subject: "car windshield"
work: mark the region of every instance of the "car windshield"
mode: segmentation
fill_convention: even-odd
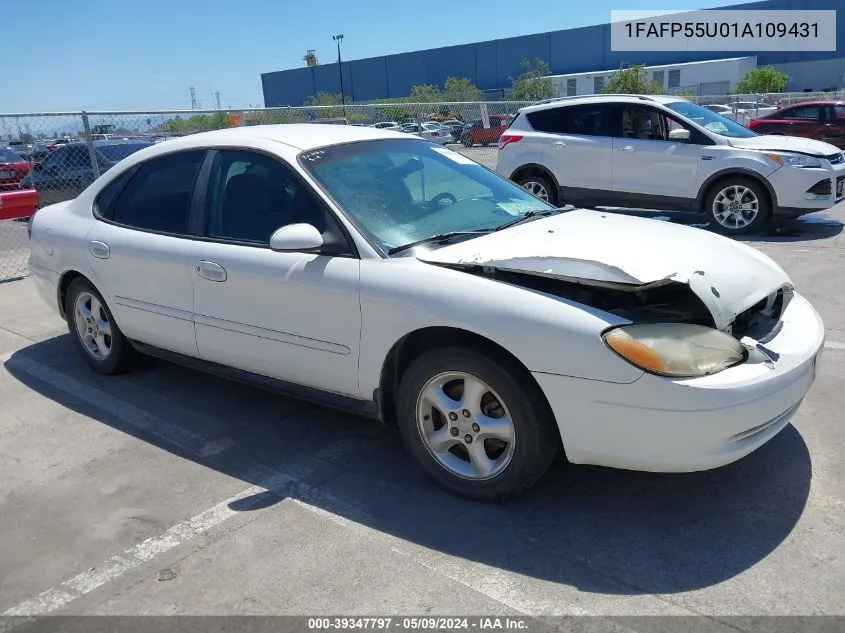
[[[150,145],[148,143],[127,143],[123,144],[102,145],[97,148],[109,161],[117,162],[139,150]]]
[[[665,106],[713,133],[730,138],[747,138],[757,136],[757,133],[730,119],[696,104],[687,101],[665,102]]]
[[[490,231],[529,212],[551,211],[555,208],[528,193],[518,186],[458,153],[423,140],[387,139],[352,143],[311,150],[300,155],[300,163],[318,182],[327,193],[338,202],[385,252],[427,238],[453,232]]]
[[[10,150],[6,149],[0,148],[0,162],[6,163],[13,162],[18,162],[24,160],[19,156]]]

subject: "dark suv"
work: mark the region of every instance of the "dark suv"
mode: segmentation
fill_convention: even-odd
[[[63,144],[48,155],[42,163],[33,165],[33,170],[22,180],[21,187],[37,189],[43,206],[74,198],[95,180],[95,174],[91,164],[89,149],[85,142]],[[152,143],[144,141],[93,140],[94,149],[100,175],[122,159]]]

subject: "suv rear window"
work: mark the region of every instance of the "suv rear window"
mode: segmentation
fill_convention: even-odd
[[[591,136],[609,136],[609,126],[608,107],[603,104],[585,104],[574,106],[567,106],[544,109],[529,113],[526,116],[529,122],[534,129],[542,132]]]

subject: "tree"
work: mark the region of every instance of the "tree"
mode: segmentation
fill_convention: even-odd
[[[734,93],[739,94],[775,93],[782,91],[786,86],[789,79],[788,75],[772,66],[765,66],[749,70],[744,76],[737,81],[737,85]]]
[[[326,106],[341,105],[342,98],[341,97],[341,93],[336,93],[319,92],[305,100],[304,105],[309,106]]]
[[[412,103],[438,103],[444,101],[444,94],[434,85],[423,84],[412,86],[409,101]]]
[[[558,96],[558,90],[553,80],[549,76],[549,66],[541,59],[536,60],[534,67],[531,66],[530,60],[526,56],[521,63],[521,67],[525,70],[516,78],[510,78],[513,86],[506,92],[505,99],[519,101],[535,101]]]
[[[469,79],[460,77],[453,77],[451,76],[446,79],[444,86],[444,96],[446,101],[453,102],[458,102],[481,101],[483,97],[482,91],[475,86]]]
[[[645,66],[641,64],[637,65],[629,66],[622,64],[618,70],[611,76],[602,91],[603,93],[624,94],[663,94],[665,91],[663,84],[655,80],[648,78]]]

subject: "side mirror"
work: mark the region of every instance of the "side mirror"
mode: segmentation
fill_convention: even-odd
[[[690,134],[689,130],[683,128],[679,128],[674,130],[670,131],[669,135],[669,139],[675,141],[684,142],[688,142],[690,138]]]
[[[286,225],[278,229],[271,235],[269,243],[270,249],[274,251],[285,252],[298,251],[296,252],[308,251],[312,251],[323,246],[323,238],[319,231],[312,225],[303,223]]]

